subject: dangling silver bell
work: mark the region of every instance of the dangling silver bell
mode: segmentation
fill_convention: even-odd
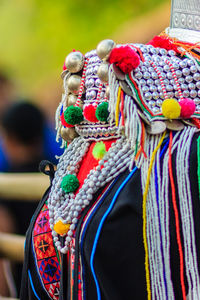
[[[97,73],[98,76],[103,83],[107,83],[108,81],[108,75],[109,67],[108,63],[104,63],[104,61],[99,67]]]
[[[65,61],[65,65],[68,71],[70,71],[72,73],[76,73],[82,70],[84,65],[84,59],[85,61],[83,54],[77,51],[73,52],[72,52],[66,57]]]
[[[81,83],[81,77],[77,75],[72,75],[72,77],[71,75],[67,81],[67,85],[70,92],[76,95],[78,95]]]
[[[109,39],[107,39],[102,41],[97,45],[96,52],[97,50],[97,55],[98,55],[100,59],[105,60],[107,60],[111,51],[115,46],[116,45],[114,41]]]
[[[65,127],[62,127],[61,130],[60,135],[61,133],[61,136],[65,141],[70,142],[75,138],[78,136],[77,132],[76,132],[74,127],[69,128]]]
[[[67,98],[67,106],[71,106],[76,104],[77,100],[77,96],[73,94],[69,94]]]

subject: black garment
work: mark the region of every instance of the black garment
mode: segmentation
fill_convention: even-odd
[[[101,300],[127,300],[134,299],[147,300],[144,260],[144,252],[142,228],[142,196],[140,170],[137,170],[121,191],[113,208],[105,220],[97,245],[96,252],[94,258],[94,268],[99,284],[101,296]],[[119,176],[107,195],[90,220],[83,240],[82,257],[84,268],[83,276],[84,282],[84,292],[86,300],[97,300],[97,293],[95,283],[90,264],[91,254],[98,228],[103,216],[110,205],[117,190],[129,174],[128,170],[120,176]],[[38,214],[49,195],[47,193],[40,204],[35,214],[28,232],[26,244],[24,269],[21,293],[21,300],[34,299],[38,299],[35,295],[31,284],[33,284],[36,293],[40,299],[45,300],[50,299],[43,288],[39,278],[34,260],[31,244],[32,231]],[[190,178],[193,203],[193,209],[196,239],[196,244],[199,270],[200,268],[200,233],[199,229],[200,209],[199,195],[197,175],[197,134],[193,140],[190,157]],[[171,195],[170,194],[170,222],[171,272],[175,295],[175,299],[180,300],[182,296],[180,280],[179,256],[176,236],[174,212],[172,207]],[[70,280],[67,275],[68,272],[66,264],[67,259],[65,254],[62,258],[62,274],[60,290],[60,300],[70,300]],[[85,209],[79,221],[76,232],[76,253],[80,255],[79,239],[82,222],[90,207]],[[75,266],[75,272],[73,300],[78,300],[78,263],[76,254]],[[29,268],[32,276],[32,283],[27,276]],[[173,166],[175,166],[175,153],[173,156]],[[175,167],[173,167],[174,177],[175,179]],[[93,198],[96,201],[98,194]],[[187,288],[187,283],[185,278],[185,283]]]

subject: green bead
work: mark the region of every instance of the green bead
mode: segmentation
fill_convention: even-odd
[[[81,123],[79,122],[83,121],[83,113],[81,108],[80,107],[70,106],[68,107],[67,108],[64,113],[64,118],[67,123],[71,125],[75,125]]]
[[[103,102],[97,106],[96,112],[95,114],[98,120],[102,122],[107,122],[107,121],[109,114],[108,108],[108,104],[107,102]]]
[[[64,176],[61,183],[61,187],[64,192],[67,193],[75,192],[77,190],[79,186],[79,182],[78,178],[75,175],[69,174],[65,176]]]

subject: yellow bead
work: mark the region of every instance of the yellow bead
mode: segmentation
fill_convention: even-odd
[[[54,228],[54,229],[56,232],[57,233],[60,235],[64,235],[65,234],[69,231],[70,227],[70,224],[64,224],[60,219],[59,221],[55,223]]]
[[[163,116],[169,119],[176,119],[180,117],[181,109],[181,108],[178,102],[174,99],[167,99],[163,102],[162,107],[162,112]]]

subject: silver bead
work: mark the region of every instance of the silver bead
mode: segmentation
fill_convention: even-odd
[[[183,77],[182,77],[178,79],[179,84],[183,84],[185,81]]]
[[[147,84],[150,86],[154,84],[154,82],[151,78],[147,80]]]
[[[156,72],[152,72],[152,78],[154,79],[158,79],[158,74]]]
[[[195,98],[194,101],[196,105],[199,105],[200,103],[200,98]]]
[[[173,77],[172,73],[171,72],[167,72],[167,77],[168,79],[172,79]]]
[[[195,81],[200,81],[200,73],[195,73],[193,77]]]
[[[172,91],[173,90],[173,86],[171,85],[167,85],[166,88],[167,91]]]
[[[150,91],[153,92],[157,91],[157,87],[153,85],[150,86]]]
[[[66,57],[65,61],[65,65],[68,71],[72,73],[76,73],[82,70],[82,69],[84,65],[84,58],[83,54],[77,51],[73,52],[72,52]]]
[[[185,84],[181,84],[181,89],[183,90],[187,90],[188,88],[189,87]]]
[[[144,72],[143,76],[145,79],[149,79],[151,76],[149,72]]]
[[[142,90],[144,93],[149,92],[149,87],[145,85],[145,86],[142,87]]]
[[[97,47],[96,52],[100,59],[106,59],[108,58],[111,51],[115,46],[115,42],[113,40],[107,39],[102,41],[97,45]]]
[[[200,82],[199,80],[196,84],[196,86],[199,90],[200,88]]]
[[[190,76],[186,76],[185,80],[187,83],[191,83],[193,81],[193,77],[189,75]]]
[[[148,92],[147,93],[146,92],[144,96],[146,100],[151,100],[152,98],[152,94]]]
[[[81,83],[81,77],[77,75],[72,75],[72,77],[71,75],[67,81],[67,85],[70,92],[76,95],[78,95]]]
[[[182,68],[186,68],[187,66],[187,61],[184,60],[180,62],[181,69]]]
[[[157,100],[159,97],[159,96],[158,92],[153,92],[153,98]]]
[[[192,73],[196,73],[197,71],[197,67],[194,65],[193,64],[190,68],[190,70]]]
[[[179,70],[177,70],[176,73],[177,78],[181,78],[182,76],[182,72]]]
[[[193,83],[189,83],[188,87],[189,87],[190,90],[196,89],[196,85]]]
[[[168,55],[167,54],[167,50],[161,48],[160,51],[159,51],[162,56]]]
[[[182,71],[182,72],[184,76],[188,76],[190,73],[190,69],[188,68],[184,68]]]
[[[142,73],[140,72],[136,72],[134,75],[136,79],[141,79],[142,77]]]
[[[190,91],[190,95],[192,98],[196,98],[198,93],[197,92],[196,90],[192,90]]]
[[[185,98],[189,97],[190,94],[188,90],[184,90],[183,93],[183,97],[185,97]]]
[[[173,50],[169,50],[168,53],[168,55],[173,56],[177,55],[175,54],[177,53]]]
[[[92,88],[94,86],[95,82],[96,81],[92,78],[88,79],[87,79],[85,84],[86,88]]]

